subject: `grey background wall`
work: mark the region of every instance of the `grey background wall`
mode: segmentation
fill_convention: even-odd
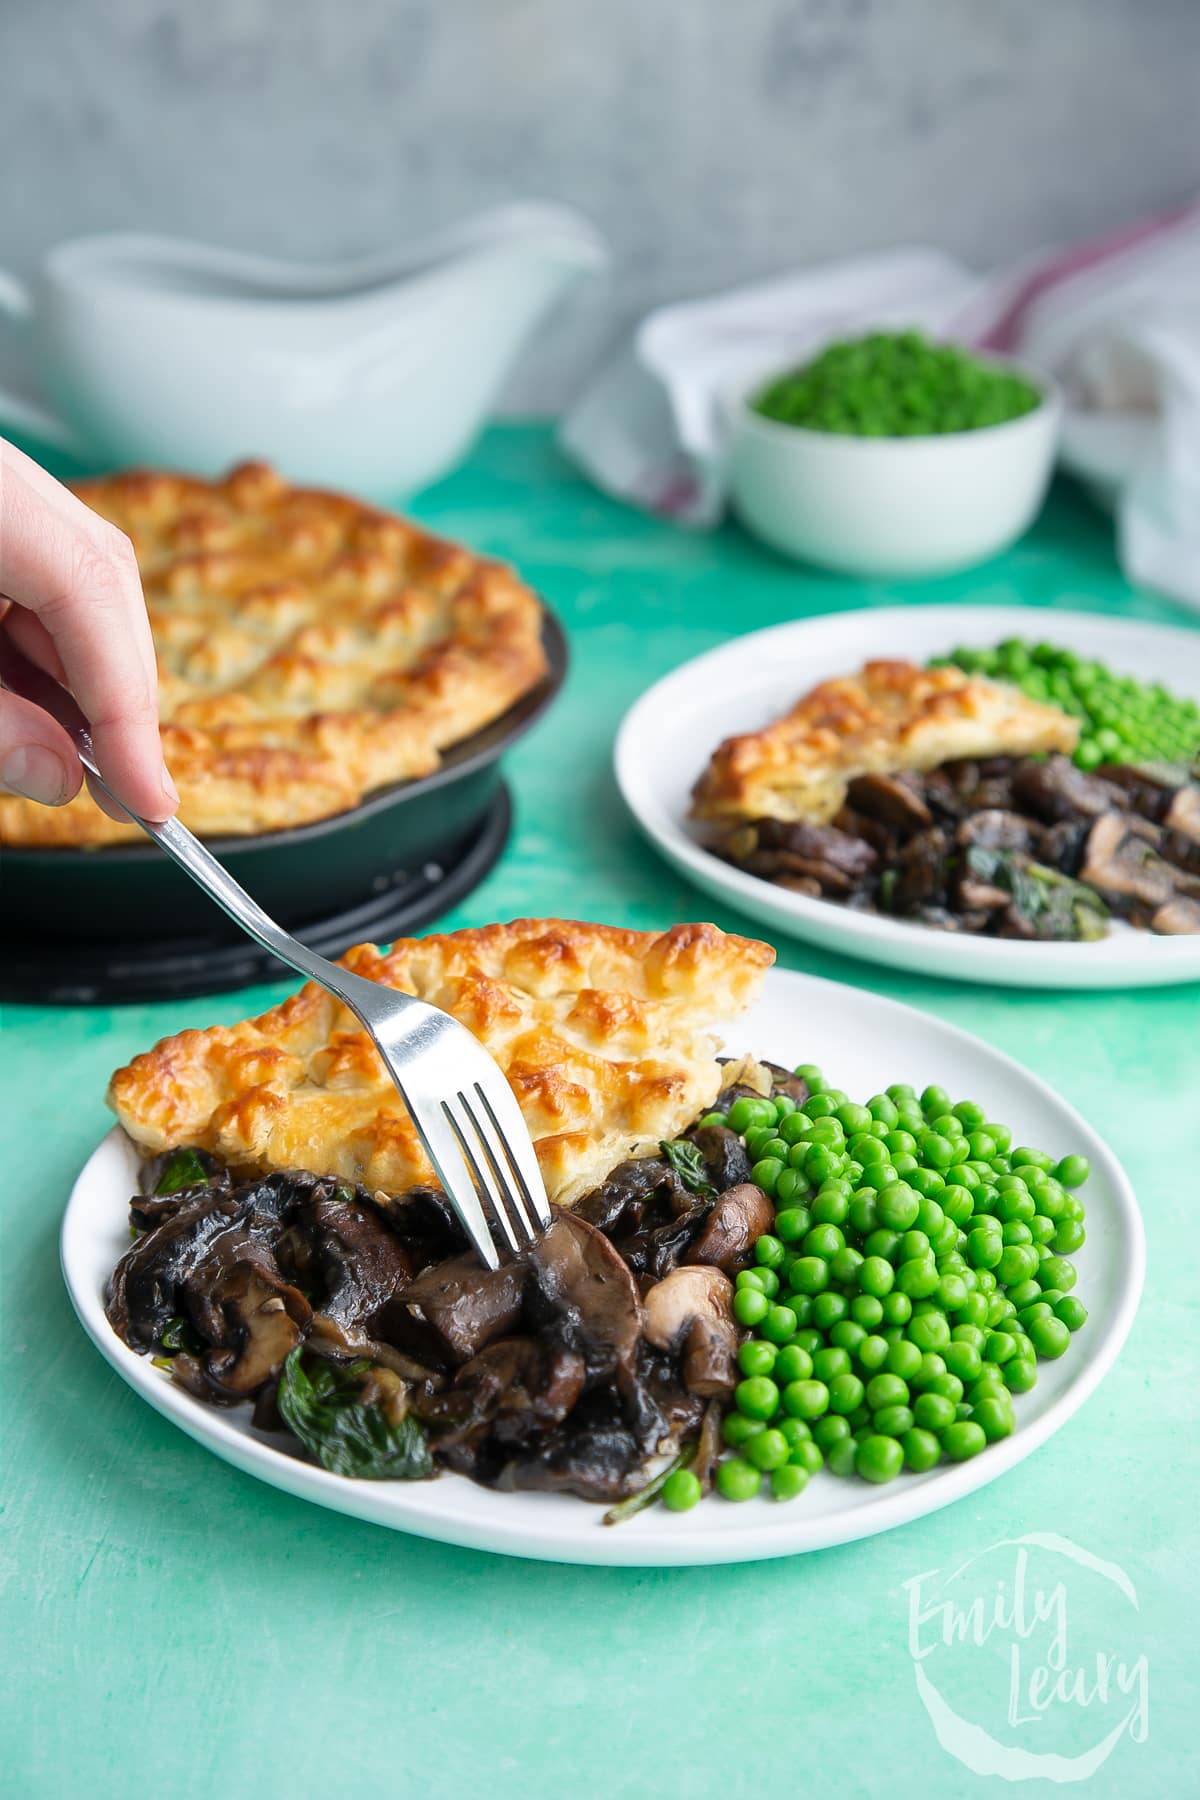
[[[629,320],[652,304],[836,253],[903,240],[937,241],[981,264],[1104,226],[1200,190],[1200,4],[1195,0],[0,0],[0,262],[24,271],[60,236],[131,225],[311,257],[380,246],[515,194],[565,199],[591,214],[617,252],[614,275],[545,334],[509,389],[509,408],[538,411],[561,402]]]

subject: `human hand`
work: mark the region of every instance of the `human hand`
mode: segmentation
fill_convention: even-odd
[[[141,816],[160,822],[175,812],[179,797],[163,760],[158,728],[156,663],[138,569],[130,541],[13,446],[0,439],[0,628],[26,657],[70,690],[90,723],[97,763],[114,789]],[[84,775],[68,733],[43,710],[9,691],[0,691],[0,786],[45,805],[62,805],[78,792]],[[122,815],[96,796],[112,816]]]

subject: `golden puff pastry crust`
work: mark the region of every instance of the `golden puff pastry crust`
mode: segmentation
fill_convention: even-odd
[[[725,739],[693,789],[692,817],[726,823],[768,817],[790,822],[826,823],[839,811],[849,782],[862,774],[929,770],[955,758],[1073,750],[1078,739],[1078,721],[1056,708],[1032,701],[1015,688],[949,667],[929,668],[902,661],[868,661],[858,673],[821,682],[763,730]]]
[[[519,921],[398,942],[388,954],[360,944],[342,960],[357,973],[423,999],[453,1014],[483,1042],[505,1072],[527,1120],[550,1198],[569,1205],[630,1153],[678,1134],[711,1104],[722,1082],[713,1027],[752,1002],[776,953],[765,943],[725,934],[712,924],[680,924],[661,934],[555,919]],[[267,1170],[292,1166],[338,1176],[392,1196],[435,1179],[406,1110],[354,1016],[313,983],[278,1007],[240,1024],[187,1031],[163,1040],[113,1075],[108,1098],[126,1132],[146,1154],[182,1144],[205,1148],[236,1166]]]
[[[131,471],[78,484],[78,497],[130,536],[141,571],[159,665],[161,730],[165,758],[181,793],[181,819],[201,836],[266,832],[318,820],[351,808],[376,787],[434,771],[442,750],[492,722],[544,677],[539,600],[509,569],[349,497],[293,487],[265,464],[246,464],[214,482],[169,473]],[[61,809],[0,795],[0,842],[16,845],[99,845],[139,837],[138,828],[108,819],[85,792]]]

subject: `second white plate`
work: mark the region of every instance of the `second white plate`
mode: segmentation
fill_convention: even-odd
[[[854,670],[870,657],[897,657],[922,662],[962,645],[986,647],[1012,636],[1046,639],[1200,703],[1200,632],[1054,610],[949,606],[858,610],[798,621],[741,637],[686,664],[651,687],[626,714],[615,743],[615,771],[620,790],[639,827],[660,852],[699,887],[772,927],[836,951],[900,968],[948,978],[1013,985],[1075,989],[1164,985],[1200,979],[1200,936],[1164,938],[1117,923],[1096,943],[1030,943],[948,932],[796,894],[724,862],[705,848],[687,816],[692,786],[723,737],[760,728],[822,679]]]

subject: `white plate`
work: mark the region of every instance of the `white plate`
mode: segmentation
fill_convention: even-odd
[[[867,658],[892,656],[920,661],[963,645],[986,647],[1011,636],[1045,639],[1106,662],[1114,671],[1165,684],[1174,692],[1200,702],[1200,632],[1049,610],[960,606],[860,610],[800,621],[749,634],[689,662],[654,685],[629,709],[616,738],[614,771],[623,796],[641,830],[666,858],[699,887],[777,929],[837,951],[913,971],[956,979],[1026,986],[1081,988],[1162,985],[1200,979],[1200,936],[1164,938],[1117,923],[1097,944],[1029,943],[947,932],[799,895],[731,866],[705,849],[687,817],[691,787],[724,737],[760,728],[818,681],[857,669]]]
[[[820,1473],[797,1502],[709,1500],[684,1516],[653,1508],[615,1528],[601,1526],[601,1508],[569,1497],[494,1493],[453,1474],[413,1484],[347,1480],[295,1459],[250,1426],[248,1407],[225,1412],[196,1401],[118,1339],[104,1317],[103,1296],[109,1272],[128,1245],[128,1200],[135,1187],[136,1155],[118,1128],[102,1141],[79,1176],[62,1222],[61,1249],[66,1286],[84,1328],[121,1377],[171,1421],[235,1466],[302,1498],[400,1530],[465,1546],[547,1560],[618,1565],[708,1564],[765,1558],[821,1548],[886,1530],[955,1501],[1005,1472],[1045,1441],[1085,1400],[1113,1362],[1131,1326],[1143,1282],[1144,1244],[1141,1220],[1130,1184],[1111,1152],[1074,1111],[1020,1066],[962,1031],[868,993],[788,972],[772,971],[759,1004],[728,1031],[728,1048],[786,1062],[814,1061],[849,1094],[864,1099],[895,1080],[946,1085],[954,1095],[968,1095],[1013,1128],[1017,1139],[1059,1154],[1079,1150],[1090,1158],[1087,1241],[1077,1256],[1078,1291],[1091,1315],[1062,1360],[1041,1365],[1037,1388],[1016,1400],[1018,1431],[972,1461],[900,1478],[884,1488]]]

